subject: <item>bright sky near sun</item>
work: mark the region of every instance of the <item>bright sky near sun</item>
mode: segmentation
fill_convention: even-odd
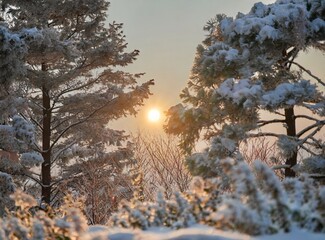
[[[124,32],[130,50],[136,49],[140,50],[140,57],[131,65],[126,70],[134,73],[141,72],[145,72],[144,80],[155,79],[155,85],[152,89],[153,95],[147,100],[136,118],[131,117],[121,120],[113,124],[114,128],[124,129],[128,131],[143,130],[160,130],[163,122],[163,115],[159,121],[152,122],[148,121],[148,113],[150,109],[157,108],[163,111],[180,102],[179,94],[186,85],[187,81],[194,58],[197,45],[204,39],[204,34],[203,27],[207,20],[214,17],[217,13],[224,13],[229,16],[235,16],[239,12],[248,13],[254,3],[261,1],[259,0],[149,0],[110,0],[111,4],[108,14],[108,22],[116,21],[124,24]],[[303,63],[317,68],[316,73],[319,77],[324,77],[323,65],[325,65],[324,58],[313,53],[303,60]],[[275,0],[263,0],[262,2],[266,4],[273,3]],[[314,61],[315,58],[323,59],[320,61]]]
[[[147,116],[148,120],[151,122],[156,122],[160,121],[161,115],[161,113],[159,109],[155,108],[150,108],[152,109],[149,109]]]

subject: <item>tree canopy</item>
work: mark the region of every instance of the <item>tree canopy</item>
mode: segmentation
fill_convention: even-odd
[[[22,29],[19,31],[13,31],[9,30],[7,25],[2,22],[0,24],[0,37],[1,41],[0,52],[0,72],[1,76],[0,85],[0,152],[0,216],[4,214],[4,209],[13,203],[9,196],[15,189],[18,182],[14,183],[13,175],[17,181],[17,175],[21,181],[30,174],[30,168],[35,166],[41,164],[43,160],[40,154],[36,152],[34,148],[36,143],[35,129],[32,123],[27,119],[22,116],[28,113],[28,101],[21,96],[19,87],[14,86],[15,79],[23,77],[26,73],[26,69],[23,60],[28,51],[28,46],[34,42],[39,40],[40,34],[38,30],[34,29]]]
[[[297,58],[299,54],[311,48],[325,52],[325,8],[324,1],[318,0],[280,0],[272,4],[256,3],[248,14],[238,13],[235,19],[221,14],[210,20],[204,28],[208,33],[202,44],[198,46],[191,75],[186,87],[180,95],[183,103],[170,108],[168,112],[168,123],[165,127],[166,131],[180,136],[183,149],[190,153],[195,143],[201,136],[205,139],[210,141],[210,145],[204,152],[195,154],[188,158],[188,165],[195,174],[202,174],[206,176],[220,174],[217,167],[220,159],[230,157],[238,159],[242,159],[239,149],[239,143],[248,139],[263,136],[275,137],[280,152],[286,165],[285,176],[292,176],[296,174],[292,167],[302,160],[305,170],[315,173],[321,168],[324,174],[324,142],[316,135],[325,125],[324,117],[325,111],[324,81],[300,64]],[[284,126],[282,135],[274,131],[274,126],[280,126]],[[302,127],[301,120],[308,121],[307,127]]]
[[[124,161],[129,156],[119,147],[126,137],[122,131],[117,131],[109,128],[107,124],[111,121],[130,114],[136,114],[143,101],[150,95],[149,86],[153,84],[152,80],[139,85],[138,81],[143,74],[133,74],[123,71],[123,67],[133,62],[139,54],[139,50],[127,51],[127,45],[120,22],[107,23],[106,19],[109,3],[103,0],[53,1],[43,1],[3,0],[2,4],[3,8],[3,17],[10,31],[21,31],[28,29],[39,32],[38,39],[30,44],[23,63],[25,71],[22,76],[15,78],[14,84],[20,91],[20,96],[28,100],[29,113],[17,112],[24,118],[29,118],[34,125],[38,140],[33,149],[40,153],[44,160],[41,170],[41,176],[34,175],[33,179],[42,189],[42,199],[49,204],[58,193],[57,185],[65,178],[72,178],[81,175],[72,166],[87,161],[91,161],[103,170],[111,168],[110,173],[122,171],[122,165],[118,171],[115,163]]]

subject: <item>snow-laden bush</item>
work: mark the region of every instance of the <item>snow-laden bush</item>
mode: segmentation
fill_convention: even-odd
[[[228,180],[230,184],[228,189],[223,189],[224,184],[222,179],[214,178],[204,180],[198,177],[193,180],[190,190],[185,194],[174,193],[174,199],[168,200],[164,199],[162,194],[158,195],[157,202],[142,202],[135,199],[130,202],[123,202],[118,212],[110,219],[110,225],[128,228],[136,228],[147,229],[151,227],[168,227],[174,229],[185,228],[197,223],[214,227],[223,230],[232,230],[252,235],[269,234],[280,232],[289,232],[295,228],[299,228],[314,232],[325,232],[325,186],[320,186],[311,179],[304,176],[297,178],[288,178],[281,182],[270,168],[263,163],[256,161],[252,171],[244,161],[237,163],[230,158],[222,162],[223,171],[229,176]]]
[[[88,227],[85,218],[81,213],[78,207],[78,201],[75,201],[68,195],[65,200],[65,204],[61,207],[59,211],[55,211],[51,208],[41,209],[37,206],[36,200],[32,197],[20,191],[16,191],[12,196],[16,206],[14,211],[8,212],[7,216],[2,219],[0,217],[0,240],[15,239],[21,239],[26,240],[30,239],[34,240],[53,239],[81,239],[80,237],[85,233]]]
[[[5,206],[10,206],[12,203],[12,201],[8,196],[14,192],[15,188],[15,186],[12,178],[11,175],[8,174],[0,171],[0,216],[2,216],[5,212]]]

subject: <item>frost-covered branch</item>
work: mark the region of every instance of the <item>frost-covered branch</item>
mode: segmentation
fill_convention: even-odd
[[[62,153],[73,146],[76,142],[76,141],[71,142],[73,143],[67,144],[66,144],[64,148],[60,149],[60,151],[55,153],[54,157],[53,158],[51,163],[53,164],[57,163],[56,162],[59,158]],[[55,166],[54,164],[53,167]]]
[[[271,167],[271,169],[276,170],[288,168],[291,168],[292,166],[286,164],[282,164],[280,165],[275,165]]]
[[[32,180],[41,186],[42,186],[42,182],[38,179],[34,177],[27,173],[24,173],[23,176],[25,176]]]
[[[303,139],[299,140],[299,144],[302,145],[309,139],[315,135],[316,133],[320,131],[323,126],[322,124],[321,126],[319,126],[312,132]]]
[[[51,128],[51,131],[55,130],[62,125],[63,125],[68,122],[72,120],[70,119],[74,119],[75,116],[82,112],[81,109],[80,111],[75,113],[74,115],[69,117],[65,117],[65,119],[63,120],[61,120],[55,125]],[[56,120],[52,120],[52,123],[56,122],[54,121]]]
[[[283,134],[278,134],[270,132],[261,132],[257,133],[248,133],[247,136],[249,138],[267,137],[274,137],[278,138]]]
[[[106,103],[100,107],[96,109],[82,119],[76,122],[71,124],[67,127],[56,137],[51,144],[50,149],[53,149],[53,147],[61,138],[64,134],[72,128],[81,124],[85,122],[95,115],[96,114],[101,110],[106,107],[114,101],[116,101],[116,99],[111,99],[113,100],[110,100]]]
[[[318,155],[316,153],[312,151],[309,147],[302,145],[300,145],[300,149],[301,148],[313,156]]]
[[[61,92],[54,97],[54,101],[56,101],[62,96],[66,94],[71,92],[80,90],[89,86],[97,82],[100,78],[100,76],[92,80],[89,80],[84,84],[77,86],[71,86],[64,89],[60,91]],[[80,68],[85,67],[85,65],[84,65],[86,60],[84,60],[81,66],[74,70],[77,72],[76,70]]]
[[[30,118],[34,125],[36,125],[41,131],[43,129],[42,125],[34,118],[32,117]]]
[[[286,115],[282,113],[277,111],[271,111],[271,112],[280,116],[286,117],[284,116]]]
[[[312,77],[319,83],[324,86],[325,86],[325,83],[318,77],[313,74],[312,73],[311,71],[303,67],[303,66],[296,62],[293,62],[291,63],[297,66],[305,72]]]
[[[275,119],[271,120],[263,120],[257,121],[258,127],[261,127],[269,124],[278,123],[285,123],[285,120],[283,119]]]
[[[320,120],[311,116],[305,115],[295,115],[295,117],[296,119],[301,118],[307,119],[313,121],[317,122]]]
[[[313,128],[317,128],[313,133],[313,134],[309,136],[314,136],[317,132],[321,130],[321,129],[325,124],[325,120],[319,121],[319,120],[314,124],[310,125],[304,129],[300,131],[297,135],[298,138],[305,134],[307,132],[313,129]]]

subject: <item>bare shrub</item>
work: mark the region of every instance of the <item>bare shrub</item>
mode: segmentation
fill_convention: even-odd
[[[178,146],[176,137],[168,135],[155,135],[140,133],[140,132],[133,136],[134,148],[134,155],[136,162],[134,167],[140,176],[137,183],[142,185],[144,197],[147,200],[152,200],[155,198],[157,191],[162,190],[165,192],[165,196],[168,200],[174,191],[182,192],[186,191],[192,178],[184,163],[185,157]]]
[[[59,195],[64,195],[68,192],[72,192],[84,199],[84,214],[87,219],[89,225],[98,224],[105,224],[112,213],[117,210],[117,203],[123,199],[130,200],[133,195],[132,181],[126,165],[128,165],[129,161],[132,157],[132,153],[128,149],[121,150],[111,153],[105,156],[99,156],[91,161],[81,161],[73,165],[64,172],[66,180],[60,183],[60,187]],[[122,159],[124,159],[125,164],[122,164]],[[59,207],[62,203],[57,203]],[[124,155],[120,153],[124,151]],[[58,197],[58,199],[62,199],[62,197]]]
[[[284,167],[285,160],[279,155],[277,147],[276,142],[272,141],[272,139],[265,137],[258,138],[254,138],[246,140],[241,142],[239,147],[242,155],[245,161],[251,166],[254,162],[254,161],[259,160],[263,162],[275,170],[276,174],[280,177],[284,177],[284,171],[285,165]]]

